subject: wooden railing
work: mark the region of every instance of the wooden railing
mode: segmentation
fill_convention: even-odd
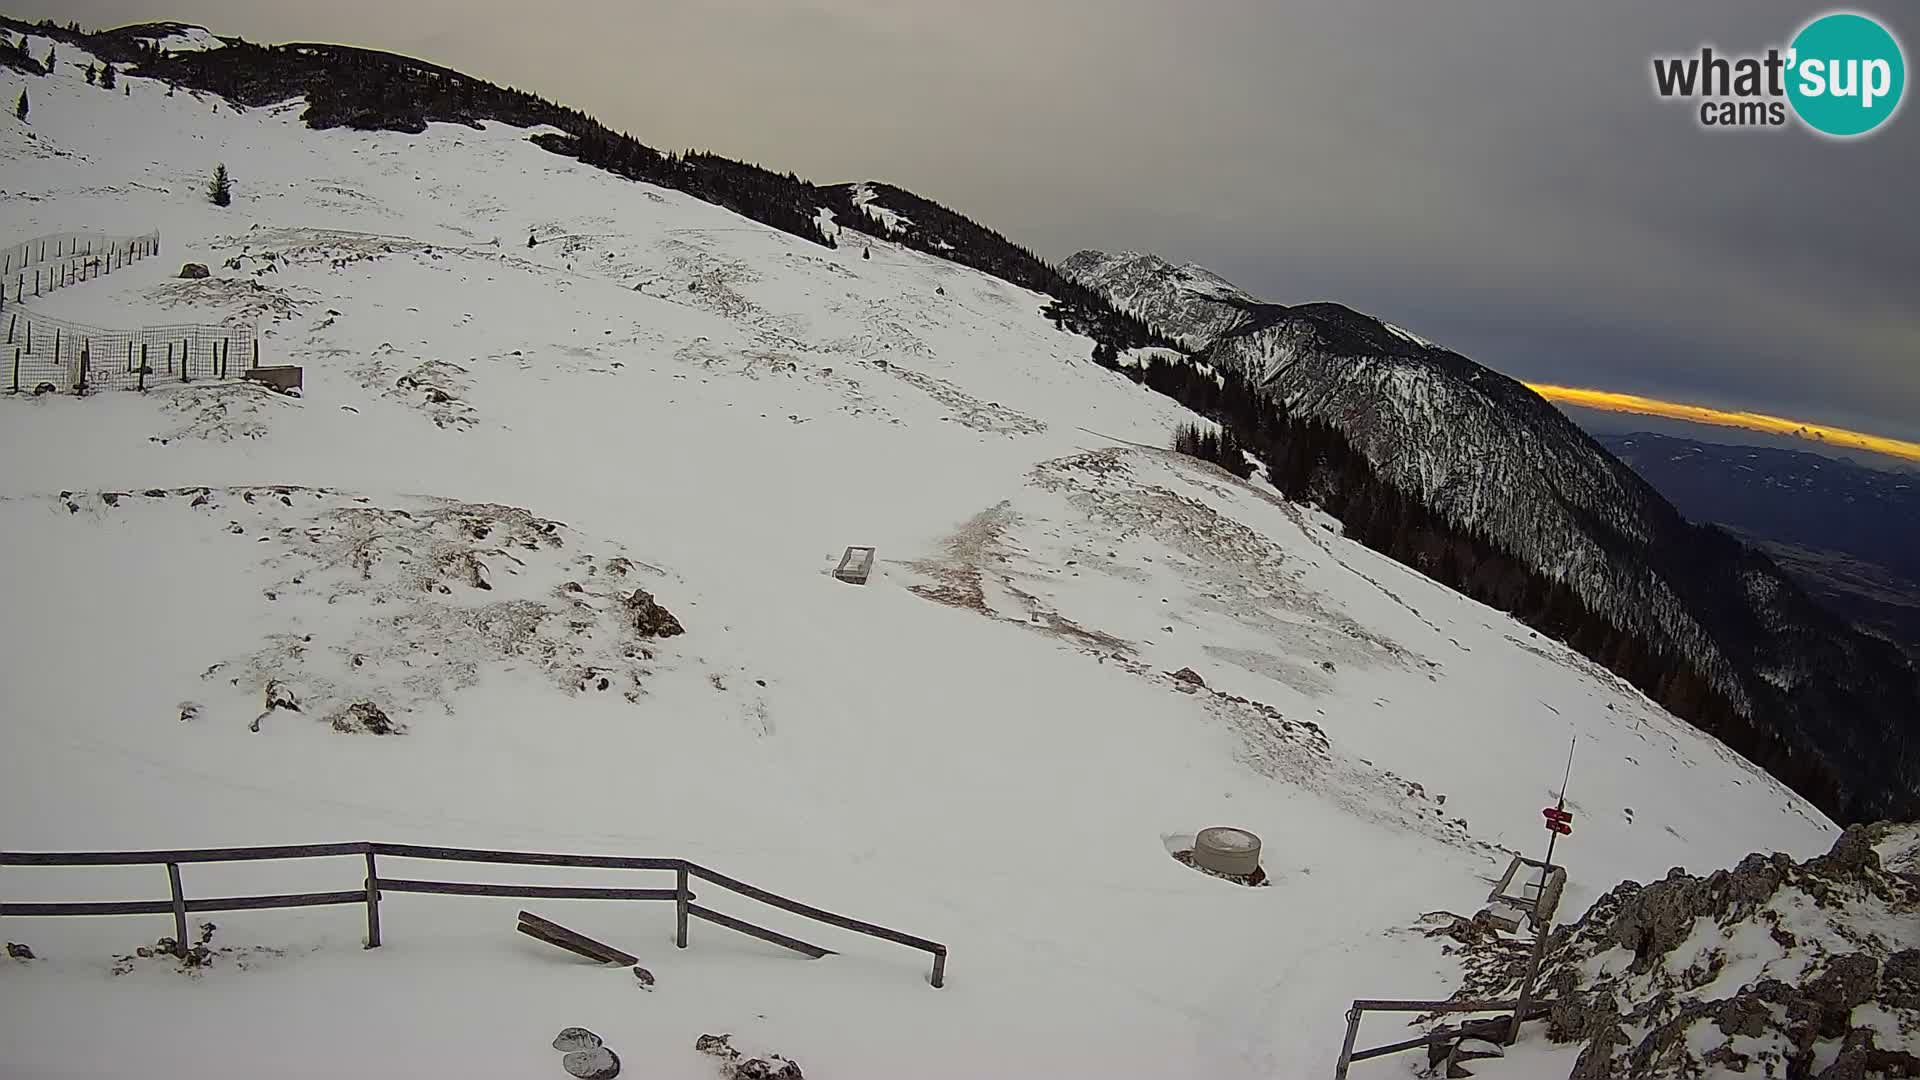
[[[1467,1036],[1505,1043],[1513,1042],[1510,1029],[1518,1030],[1515,1020],[1535,1018],[1548,1010],[1546,1003],[1515,1001],[1450,1001],[1375,999],[1357,999],[1346,1013],[1347,1025],[1342,1051],[1335,1068],[1334,1080],[1345,1080],[1352,1063],[1429,1046],[1433,1043]],[[1385,1045],[1356,1050],[1355,1045],[1363,1015],[1368,1011],[1433,1014],[1454,1014],[1514,1011],[1514,1017],[1463,1024],[1461,1029],[1429,1032],[1413,1038]]]
[[[381,945],[380,904],[383,891],[462,896],[645,901],[672,901],[676,908],[676,946],[687,948],[689,918],[697,918],[817,958],[832,954],[828,950],[694,903],[690,882],[694,877],[746,898],[816,921],[932,954],[931,986],[943,987],[947,950],[942,944],[795,901],[683,859],[518,852],[366,842],[285,846],[116,852],[0,852],[0,866],[98,866],[165,865],[168,873],[170,899],[153,901],[72,902],[0,902],[0,916],[86,916],[174,914],[176,950],[184,957],[188,948],[186,913],[365,904],[368,949]],[[353,890],[218,898],[189,898],[183,889],[180,868],[183,864],[340,857],[364,856],[366,873],[361,887]],[[673,888],[619,888],[477,883],[380,877],[376,856],[396,858],[551,867],[674,871]]]

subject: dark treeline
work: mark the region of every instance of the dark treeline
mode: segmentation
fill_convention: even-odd
[[[1195,362],[1151,357],[1138,366],[1123,366],[1106,350],[1096,350],[1095,360],[1221,424],[1218,436],[1188,425],[1175,432],[1173,449],[1212,461],[1243,477],[1252,474],[1244,459],[1250,453],[1264,463],[1269,482],[1291,500],[1314,504],[1341,521],[1345,535],[1457,591],[1510,615],[1615,673],[1669,710],[1769,772],[1831,815],[1842,813],[1841,785],[1826,762],[1794,750],[1781,735],[1738,710],[1685,658],[1622,629],[1587,606],[1571,586],[1537,573],[1486,534],[1449,523],[1375,470],[1336,427],[1319,420],[1296,418],[1234,370],[1214,372]]]
[[[837,224],[944,258],[1053,298],[1043,312],[1058,328],[1082,334],[1115,349],[1151,346],[1177,347],[1142,320],[1118,310],[1096,291],[1070,280],[1042,258],[999,233],[955,211],[892,185],[869,183],[878,204],[906,218],[910,223],[891,233],[853,200],[854,185],[823,188],[821,205],[833,211]]]
[[[1256,468],[1231,428],[1223,427],[1217,431],[1205,430],[1195,424],[1184,424],[1176,428],[1170,447],[1177,452],[1212,462],[1241,479],[1249,479]]]
[[[849,186],[818,186],[796,176],[702,152],[665,153],[603,125],[582,111],[418,60],[380,51],[325,44],[256,45],[234,37],[221,49],[168,53],[150,40],[176,28],[169,24],[145,24],[89,35],[75,27],[35,30],[78,44],[101,57],[130,67],[132,73],[258,108],[302,96],[309,102],[302,119],[316,130],[338,127],[420,133],[433,121],[472,125],[491,120],[523,127],[549,125],[561,131],[534,138],[543,147],[628,178],[679,190],[760,222],[826,246],[836,246],[815,220],[820,208],[832,209],[839,224],[966,265],[1052,298],[1043,313],[1061,329],[1083,334],[1116,349],[1153,345],[1174,347],[1144,322],[1114,308],[1101,294],[1069,280],[1032,252],[969,218],[891,185],[872,185],[884,204],[914,222],[904,233],[889,235],[853,202]]]
[[[610,129],[579,110],[414,59],[379,51],[324,44],[294,44],[266,47],[231,38],[223,49],[168,53],[143,36],[159,27],[131,27],[101,34],[69,36],[92,52],[129,66],[132,74],[219,96],[254,108],[304,96],[308,104],[302,120],[315,129],[345,128],[421,133],[434,121],[474,126],[488,120],[524,127],[548,124],[565,134],[536,137],[538,145],[617,174],[690,194],[762,223],[827,246],[834,244],[815,223],[817,208],[825,202],[819,188],[796,177],[706,153],[666,154]]]
[[[36,75],[48,74],[49,69],[39,60],[29,54],[29,41],[24,32],[17,40],[12,33],[13,27],[5,27],[0,35],[0,65],[25,74]]]

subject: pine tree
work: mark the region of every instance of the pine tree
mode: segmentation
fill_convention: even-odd
[[[99,76],[97,68],[91,62],[86,70],[86,79],[89,85],[96,85]]]
[[[114,66],[110,61],[104,67],[101,73],[99,86],[103,89],[110,90],[116,88],[116,71]]]
[[[215,206],[226,207],[231,204],[231,181],[226,166],[221,162],[216,168],[208,188],[208,197]]]
[[[17,101],[16,108],[16,117],[24,123],[28,120],[30,105],[27,91],[23,88]]]
[[[45,66],[47,73],[51,74],[55,69],[57,55],[55,47],[50,44],[45,61]]]

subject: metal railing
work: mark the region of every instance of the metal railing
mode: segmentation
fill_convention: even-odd
[[[690,918],[697,918],[819,959],[831,951],[696,904],[689,884],[694,877],[749,899],[818,922],[932,954],[931,985],[942,988],[948,949],[942,944],[814,907],[773,893],[683,859],[518,852],[369,842],[285,846],[112,852],[0,852],[0,866],[104,866],[165,865],[171,894],[167,900],[92,902],[0,902],[0,917],[96,916],[174,914],[176,952],[184,958],[188,950],[187,913],[365,904],[368,949],[381,946],[380,903],[384,891],[464,896],[649,901],[672,901],[676,908],[676,947],[688,947]],[[367,873],[360,887],[352,890],[194,899],[185,893],[180,868],[183,864],[319,858],[363,856]],[[376,856],[393,858],[554,867],[672,871],[676,879],[673,888],[611,888],[477,883],[380,877]]]

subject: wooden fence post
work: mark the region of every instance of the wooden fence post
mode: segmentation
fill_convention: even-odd
[[[1361,1018],[1361,1011],[1356,1007],[1348,1009],[1347,1018],[1347,1028],[1343,1048],[1334,1073],[1335,1080],[1346,1080]]]
[[[178,864],[171,862],[167,863],[176,928],[176,955],[183,959],[187,956],[188,936],[185,903]]]
[[[675,897],[677,922],[676,937],[676,946],[683,949],[688,947],[688,927],[690,892],[687,866],[683,865],[676,868],[676,893]]]
[[[18,321],[18,314],[14,313],[10,318],[8,326],[7,344],[13,344],[15,336],[15,331]]]
[[[944,950],[935,954],[930,981],[933,988],[942,988],[944,984],[944,977],[947,955]]]
[[[148,346],[145,342],[140,345],[140,352],[137,382],[137,389],[144,392],[146,377],[150,370],[148,363]]]
[[[374,853],[370,848],[365,857],[367,869],[366,885],[367,897],[366,901],[368,930],[366,948],[380,947],[381,941],[378,905],[380,897],[379,884]]]
[[[20,391],[19,382],[19,371],[20,367],[21,351],[19,347],[15,347],[12,368],[12,381],[11,392],[17,395]]]
[[[134,369],[134,364],[135,348],[133,342],[129,339],[127,351],[127,373],[133,373]]]
[[[167,375],[173,374],[174,366],[174,348],[172,342],[167,342]]]
[[[1536,938],[1515,1007],[1511,1024],[1504,1040],[1505,1045],[1511,1046],[1517,1042],[1530,1003],[1535,982],[1543,959],[1550,927],[1535,923]]]
[[[257,336],[252,339],[252,351],[251,368],[256,369],[259,367],[259,342]]]
[[[90,341],[84,342],[79,355],[78,370],[78,378],[74,388],[76,393],[82,393],[86,391],[90,365]]]

